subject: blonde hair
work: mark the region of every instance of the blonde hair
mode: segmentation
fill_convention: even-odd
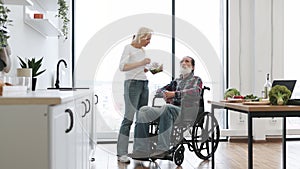
[[[144,27],[141,27],[135,35],[134,34],[133,42],[140,43],[141,41],[141,39],[145,39],[146,38],[150,35],[152,35],[153,31],[152,29]]]

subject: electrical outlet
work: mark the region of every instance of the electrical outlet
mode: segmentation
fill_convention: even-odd
[[[277,123],[277,119],[273,118],[271,118],[271,122],[272,124],[276,124]]]
[[[239,115],[239,123],[244,123],[245,121],[245,119],[241,113]]]

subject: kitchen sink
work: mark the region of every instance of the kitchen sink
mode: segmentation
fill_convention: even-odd
[[[72,91],[84,89],[90,89],[87,87],[63,87],[57,88],[53,87],[50,87],[46,89],[49,90],[53,90],[68,91]]]

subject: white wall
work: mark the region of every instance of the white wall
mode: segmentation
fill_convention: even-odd
[[[230,38],[229,61],[230,65],[229,76],[229,86],[234,87],[239,89],[243,95],[250,94],[252,93],[260,97],[265,82],[266,73],[271,73],[271,78],[276,79],[283,78],[284,63],[283,58],[283,0],[230,0]],[[279,120],[275,123],[270,119],[255,119],[253,125],[254,135],[254,139],[259,140],[264,140],[267,135],[275,135],[280,134],[279,130],[281,126],[281,121]],[[246,136],[247,122],[246,115],[237,113],[230,113],[229,131],[226,131],[225,135]]]
[[[66,71],[62,73],[65,77],[61,77],[60,81],[62,85],[67,86],[71,85],[70,75],[71,69],[71,59],[70,44],[69,40],[65,42],[59,44],[60,40],[56,37],[45,37],[35,30],[26,24],[25,24],[23,20],[24,10],[23,6],[13,5],[6,5],[11,11],[9,14],[9,18],[13,20],[13,26],[9,26],[10,33],[10,37],[8,42],[12,50],[12,55],[10,56],[12,61],[12,69],[7,75],[16,76],[16,69],[20,68],[19,63],[17,56],[24,58],[30,58],[34,57],[39,58],[44,57],[42,66],[41,70],[47,69],[44,73],[38,76],[37,89],[45,89],[51,86],[55,83],[55,78],[56,66],[57,62],[60,58],[64,58],[67,62],[69,67]],[[61,65],[61,70],[65,69]]]
[[[283,78],[283,0],[230,0],[230,45],[229,54],[230,58],[229,63],[230,63],[229,86],[239,88],[242,94],[247,94],[252,93],[260,96],[262,91],[266,73],[270,72],[273,79]],[[46,38],[23,22],[23,6],[7,5],[12,10],[9,16],[13,21],[13,26],[9,28],[11,37],[9,43],[12,49],[12,69],[8,75],[15,75],[16,69],[20,67],[16,56],[27,57],[44,57],[44,63],[42,68],[46,68],[48,70],[38,77],[37,89],[44,89],[54,84],[56,67],[57,61],[61,58],[65,58],[68,64],[68,69],[61,67],[61,71],[65,71],[60,79],[62,86],[71,86],[71,64],[70,39],[64,42],[55,37]],[[279,130],[282,122],[278,119],[276,123],[272,123],[271,119],[255,119],[254,124],[254,139],[259,140],[265,139],[266,135],[275,135],[280,134]],[[230,113],[230,131],[224,132],[225,135],[234,136],[243,136],[247,134],[247,120],[245,116],[238,113]],[[270,12],[273,11],[273,17]],[[274,26],[271,27],[272,21]],[[273,10],[271,7],[273,3]]]

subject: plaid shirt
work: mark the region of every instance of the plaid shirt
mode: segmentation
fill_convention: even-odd
[[[196,76],[195,77],[193,71],[189,76],[185,78],[181,75],[180,78],[176,78],[176,79],[172,81],[167,85],[157,90],[157,93],[161,93],[161,94],[165,91],[175,91],[175,96],[170,103],[171,104],[178,106],[184,106],[189,107],[194,105],[199,102],[200,96],[200,92],[202,89],[202,81],[200,77]]]

